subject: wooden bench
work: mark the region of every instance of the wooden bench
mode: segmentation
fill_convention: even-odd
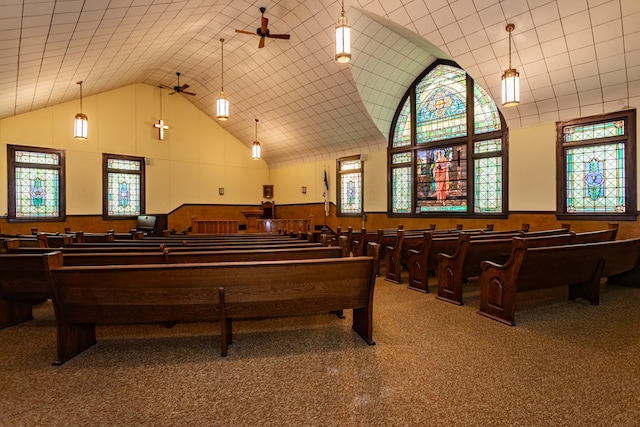
[[[51,298],[50,277],[51,268],[63,266],[63,255],[59,252],[51,252],[46,254],[20,255],[4,254],[0,256],[0,329],[9,326],[33,319],[32,310],[33,304]]]
[[[273,317],[324,313],[353,308],[353,329],[369,344],[374,344],[372,333],[373,294],[375,281],[374,269],[376,256],[371,257],[346,257],[331,259],[221,263],[206,263],[78,267],[64,267],[52,269],[52,287],[57,326],[57,358],[53,365],[60,365],[96,343],[96,325],[188,321],[220,321],[221,333],[221,355],[225,356],[232,337],[232,320],[259,317]]]
[[[510,256],[506,263],[500,264],[482,260],[480,267],[481,271],[479,278],[480,292],[480,314],[506,324],[514,325],[516,292],[569,285],[569,299],[574,300],[579,297],[587,300],[593,305],[599,305],[599,285],[602,278],[609,277],[621,284],[632,284],[640,278],[640,238],[592,243],[529,248],[527,239],[514,238]]]
[[[462,234],[459,238],[457,250],[452,254],[442,253],[438,254],[437,278],[438,282],[438,294],[437,298],[455,304],[462,305],[462,291],[464,282],[470,277],[474,277],[480,275],[480,262],[485,260],[501,264],[507,260],[511,249],[512,237],[506,236],[499,237],[495,236],[487,240],[479,236],[471,236]],[[577,233],[573,232],[562,234],[542,233],[524,233],[518,237],[527,239],[527,247],[531,248],[536,247],[597,242],[615,240],[617,229],[617,224],[609,224],[609,229]],[[558,229],[560,232],[565,229]]]

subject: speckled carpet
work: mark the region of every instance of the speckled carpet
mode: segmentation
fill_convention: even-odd
[[[325,315],[234,322],[234,342],[226,359],[219,356],[219,324],[179,324],[170,329],[158,325],[98,326],[98,344],[61,366],[50,366],[55,357],[55,319],[50,301],[35,308],[35,320],[0,330],[0,426],[636,426],[640,425],[640,289],[603,286],[599,306],[567,301],[567,288],[519,294],[514,328],[478,315],[479,293],[473,282],[465,288],[464,307],[436,300],[434,285],[426,295],[377,279],[373,322],[376,346],[369,346],[351,330],[351,312],[346,319]]]

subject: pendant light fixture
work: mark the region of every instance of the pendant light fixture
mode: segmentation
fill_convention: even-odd
[[[83,81],[76,82],[80,87],[80,112],[75,115],[74,124],[74,138],[79,139],[86,140],[88,136],[88,117],[82,113],[82,85]]]
[[[505,29],[509,34],[509,67],[502,76],[502,105],[505,107],[509,107],[518,105],[520,101],[520,93],[519,74],[516,69],[512,68],[511,61],[511,46],[512,42],[511,37],[511,33],[515,28],[515,24],[508,24]]]
[[[350,42],[350,31],[351,27],[349,26],[344,8],[344,0],[342,0],[342,7],[341,14],[336,25],[336,52],[335,59],[341,63],[348,63],[351,57]]]
[[[255,160],[259,160],[261,156],[261,149],[257,134],[258,130],[258,120],[256,117],[255,122],[255,134],[256,136],[254,141],[252,145],[252,158]]]
[[[228,120],[229,116],[229,101],[224,95],[224,53],[223,48],[224,40],[225,39],[221,38],[221,66],[222,70],[221,77],[221,91],[216,103],[217,107],[217,118],[222,121]]]

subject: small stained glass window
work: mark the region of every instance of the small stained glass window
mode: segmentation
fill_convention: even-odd
[[[497,107],[485,90],[479,84],[474,84],[474,118],[475,134],[500,130],[501,126],[500,118]]]
[[[605,217],[609,220],[627,218],[635,220],[637,215],[637,186],[635,173],[636,151],[636,136],[635,132],[636,116],[635,109],[557,123],[557,130],[559,150],[557,158],[558,168],[565,176],[558,181],[557,215],[562,219],[569,218],[600,219]]]
[[[393,144],[394,147],[399,147],[406,146],[411,144],[411,107],[410,98],[407,98],[401,111],[398,117],[396,124],[396,129],[394,133]]]
[[[39,221],[48,220],[64,220],[65,215],[64,194],[64,151],[30,147],[21,147],[8,145],[9,191],[9,218],[16,220],[35,220]]]
[[[502,157],[490,157],[488,158],[479,158],[474,161],[475,193],[475,211],[479,213],[491,213],[502,212],[502,187],[501,183],[502,171]]]
[[[410,152],[406,152],[402,153],[392,154],[392,164],[397,165],[395,164],[400,164],[407,163],[411,162],[411,153]]]
[[[403,167],[401,168],[392,168],[392,212],[397,213],[407,213],[411,212],[411,167]]]
[[[363,188],[363,162],[359,155],[345,158],[338,159],[337,164],[339,191],[338,215],[360,215],[363,211],[363,198],[362,194]]]
[[[134,217],[144,213],[144,158],[103,154],[105,167],[104,173],[105,177],[105,192],[104,215],[108,217]]]

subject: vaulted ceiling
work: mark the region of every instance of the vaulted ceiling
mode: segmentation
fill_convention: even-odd
[[[254,118],[260,119],[259,135],[263,157],[272,168],[384,149],[396,106],[412,81],[436,58],[455,60],[500,103],[500,75],[509,66],[507,23],[514,23],[512,64],[521,75],[521,105],[502,109],[511,129],[635,107],[640,103],[640,0],[345,0],[345,8],[352,27],[352,63],[339,65],[334,59],[334,28],[342,6],[337,0],[5,0],[0,3],[0,119],[80,98],[76,82],[82,80],[84,97],[137,83],[174,87],[177,71],[197,96],[183,96],[215,120],[215,102],[221,87],[221,38],[224,38],[224,89],[231,105],[231,118],[219,124],[248,147],[255,138]],[[254,32],[260,23],[260,7],[265,7],[271,33],[290,33],[290,40],[267,39],[265,48],[258,49],[259,36],[235,33],[235,29]]]

